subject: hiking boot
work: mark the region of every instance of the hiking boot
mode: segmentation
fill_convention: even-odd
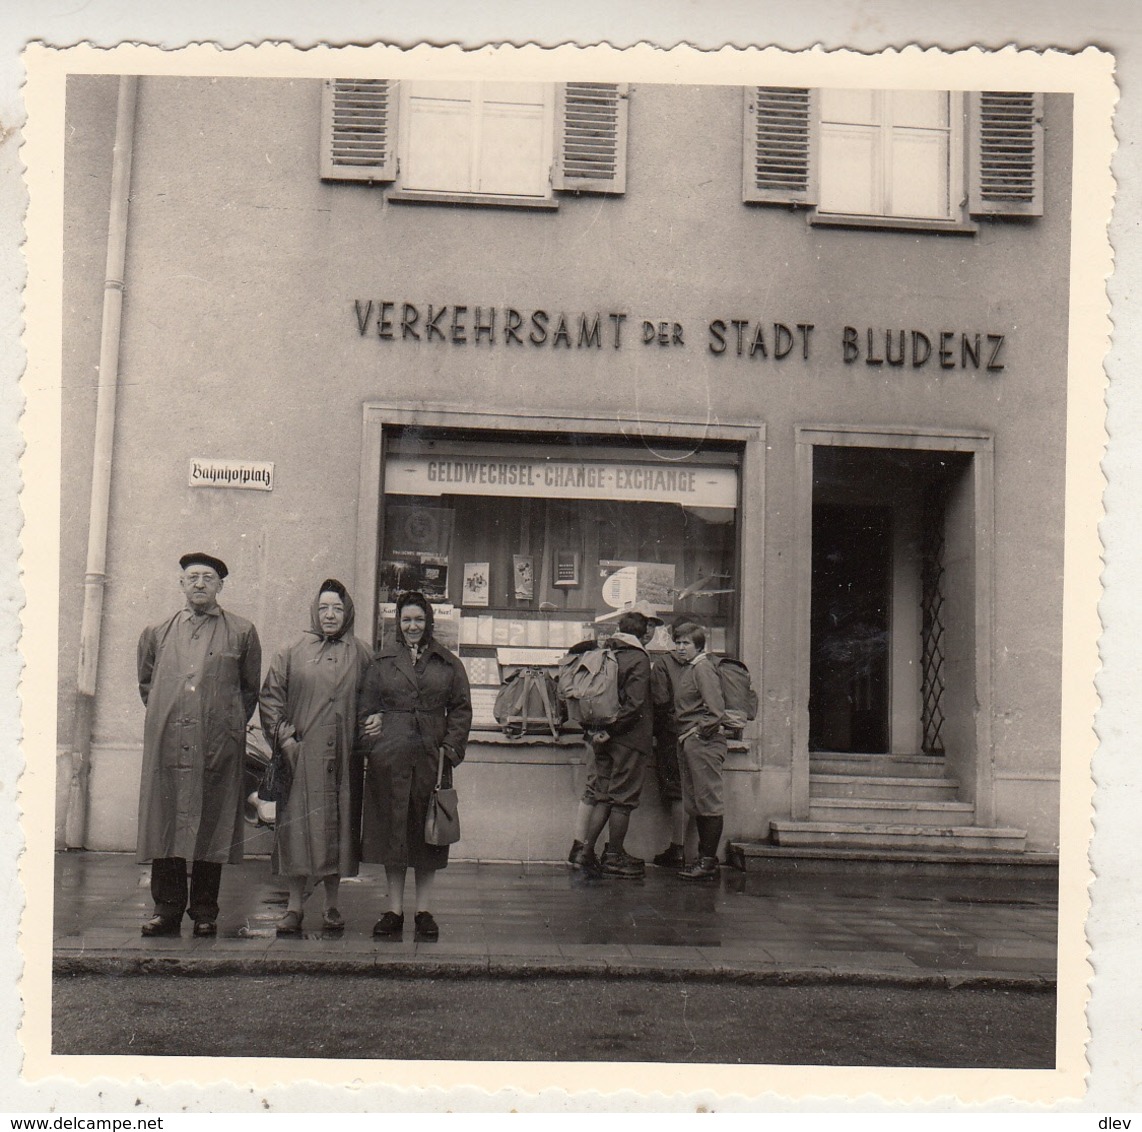
[[[646,864],[643,859],[634,857],[623,850],[612,850],[609,841],[604,846],[603,852],[600,856],[600,861],[605,862],[608,858],[617,857],[625,861],[626,863],[635,865],[644,869]]]
[[[653,858],[653,865],[660,867],[678,870],[685,867],[684,851],[682,844],[671,843],[668,848]]]
[[[601,862],[602,872],[607,875],[629,878],[639,878],[645,876],[645,862],[628,854],[624,851],[612,851],[608,845],[605,849]]]
[[[575,851],[571,863],[574,870],[581,871],[588,876],[597,877],[603,873],[598,859],[593,849],[585,845],[581,845],[579,849]]]
[[[570,851],[567,858],[568,862],[572,867],[576,867],[575,862],[577,853],[584,847],[584,842],[578,840],[574,840]]]
[[[681,879],[701,881],[717,879],[719,874],[719,863],[717,857],[701,857],[697,862],[686,868],[681,869],[676,875]]]

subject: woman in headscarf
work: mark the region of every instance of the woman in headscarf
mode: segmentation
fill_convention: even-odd
[[[360,811],[361,759],[353,756],[357,735],[359,695],[371,660],[368,648],[353,635],[354,605],[344,585],[335,579],[324,580],[311,606],[311,627],[298,642],[277,654],[262,686],[259,704],[262,727],[272,745],[276,734],[293,767],[293,781],[287,801],[277,807],[272,873],[287,878],[290,893],[287,910],[276,927],[279,935],[295,935],[301,932],[306,878],[321,878],[324,891],[323,930],[342,931],[345,923],[337,907],[340,877],[357,875],[359,860],[357,817]]]
[[[451,785],[451,770],[463,760],[472,718],[469,683],[460,659],[433,638],[433,609],[424,594],[415,591],[401,594],[396,601],[396,639],[386,644],[374,660],[363,691],[361,709],[367,746],[362,835],[362,860],[385,865],[388,888],[388,909],[373,928],[374,937],[391,938],[402,936],[404,924],[404,898],[407,868],[414,868],[416,888],[415,936],[422,940],[436,940],[440,932],[430,909],[435,871],[447,866],[449,847],[428,845],[423,838],[428,803],[436,785],[440,752],[444,755],[444,786]]]

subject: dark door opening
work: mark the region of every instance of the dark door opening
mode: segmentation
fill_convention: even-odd
[[[881,753],[889,751],[890,687],[889,672],[892,578],[892,510],[887,506],[816,503],[813,508],[809,741],[809,750],[854,753]]]

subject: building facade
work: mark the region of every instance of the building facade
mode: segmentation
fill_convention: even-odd
[[[583,773],[583,743],[572,733],[507,737],[492,716],[500,681],[522,665],[549,665],[636,599],[707,626],[711,647],[748,663],[761,705],[727,763],[727,839],[796,846],[1056,852],[1058,833],[1071,164],[1071,96],[567,83],[85,77],[69,80],[66,129],[58,839],[79,804],[84,847],[133,849],[143,723],[133,667],[139,630],[178,606],[177,557],[191,548],[219,554],[231,567],[221,603],[256,622],[267,656],[297,637],[319,580],[339,576],[357,599],[359,635],[376,644],[398,589],[421,588],[438,604],[439,635],[465,659],[477,722],[458,783],[465,806],[461,857],[556,861],[565,854]],[[125,238],[112,443],[97,425],[109,239]],[[639,856],[661,849],[667,828],[651,777],[627,844]],[[92,485],[109,466],[105,570],[91,574]],[[81,638],[85,585],[102,593],[96,656]],[[99,674],[78,726],[75,674],[81,660]]]

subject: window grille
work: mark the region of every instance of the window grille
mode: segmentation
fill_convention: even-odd
[[[922,642],[921,667],[922,753],[929,755],[942,755],[944,751],[942,733],[945,717],[943,708],[945,647],[944,596],[945,562],[945,518],[947,487],[938,483],[928,486],[924,496],[921,542],[921,568]]]

